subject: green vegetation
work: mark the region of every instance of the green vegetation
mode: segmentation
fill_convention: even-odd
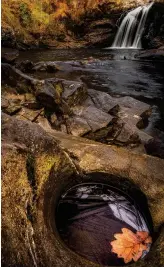
[[[20,3],[19,10],[20,8],[20,21],[21,21],[23,26],[29,26],[29,25],[31,22],[31,13],[29,9],[27,4],[25,3]]]

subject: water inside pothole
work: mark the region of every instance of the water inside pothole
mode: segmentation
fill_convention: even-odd
[[[69,248],[83,257],[91,261],[102,265],[115,266],[125,265],[128,263],[132,263],[141,259],[149,252],[152,241],[151,234],[151,227],[146,216],[133,198],[114,187],[107,184],[95,183],[85,183],[74,186],[62,194],[58,204],[56,215],[56,220],[57,228],[61,238]]]

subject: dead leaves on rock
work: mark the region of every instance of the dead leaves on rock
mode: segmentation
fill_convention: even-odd
[[[152,242],[152,238],[150,237],[148,232],[144,231],[137,231],[136,234],[134,233],[130,230],[126,228],[122,228],[122,233],[118,234],[116,234],[113,236],[117,239],[110,243],[112,247],[112,252],[116,253],[118,257],[119,258],[123,258],[125,263],[128,263],[132,261],[133,259],[135,262],[138,261],[140,259],[144,251],[148,252],[149,250],[150,245]]]

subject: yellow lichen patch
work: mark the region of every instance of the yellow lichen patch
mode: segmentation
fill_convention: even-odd
[[[22,261],[22,256],[26,262],[28,258],[28,245],[25,241],[25,247],[22,247],[22,243],[26,240],[26,233],[29,222],[27,218],[26,209],[27,203],[31,203],[32,192],[27,178],[26,165],[26,154],[18,152],[14,149],[4,148],[2,156],[2,235],[3,239],[2,246],[3,251],[7,251],[12,259],[12,254],[13,255],[17,255],[17,259],[15,257],[13,259],[17,261],[17,263]]]
[[[35,173],[36,177],[37,191],[37,195],[39,195],[41,191],[43,186],[48,179],[50,174],[51,169],[53,166],[56,170],[61,162],[61,160],[60,156],[56,155],[49,155],[44,153],[36,157],[35,160]]]

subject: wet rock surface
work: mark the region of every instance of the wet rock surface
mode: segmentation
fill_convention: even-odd
[[[2,85],[7,85],[12,87],[13,88],[14,88],[17,93],[26,93],[31,91],[33,86],[37,81],[37,80],[25,74],[19,70],[9,64],[5,63],[2,63],[1,69],[2,73]]]
[[[54,129],[77,136],[82,136],[97,141],[108,144],[113,144],[121,146],[125,146],[130,149],[147,146],[146,145],[155,137],[148,134],[143,131],[150,115],[151,115],[151,106],[145,103],[128,96],[122,97],[114,97],[104,92],[92,89],[87,89],[85,83],[81,82],[68,80],[60,78],[48,78],[40,80],[40,79],[32,77],[22,72],[9,64],[2,64],[2,109],[5,113],[35,122],[42,122],[47,120],[47,124]],[[143,154],[150,149],[144,150],[143,148]],[[22,68],[26,68],[24,64]],[[142,149],[137,150],[142,152]]]
[[[160,47],[159,49],[151,49],[137,54],[135,58],[142,60],[151,60],[164,61],[164,47]]]
[[[2,49],[1,57],[2,63],[6,63],[13,64],[15,63],[19,55],[19,51],[17,50],[6,49]]]

